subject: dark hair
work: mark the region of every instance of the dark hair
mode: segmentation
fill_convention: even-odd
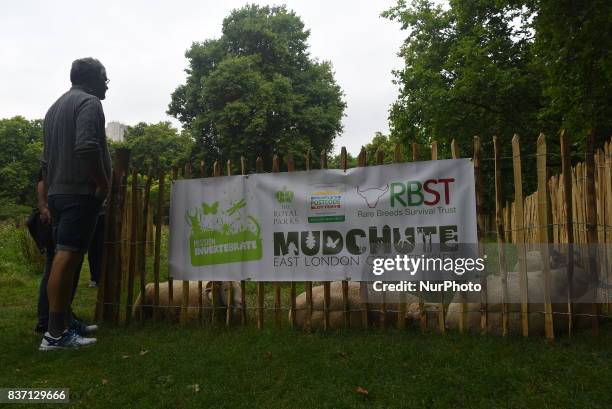
[[[74,60],[70,72],[70,79],[73,85],[82,85],[89,84],[100,77],[101,72],[104,67],[100,61],[90,57]]]

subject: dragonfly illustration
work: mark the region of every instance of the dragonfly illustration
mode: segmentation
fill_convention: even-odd
[[[241,199],[228,209],[226,213],[230,216],[240,209],[246,206],[246,203],[244,199]]]

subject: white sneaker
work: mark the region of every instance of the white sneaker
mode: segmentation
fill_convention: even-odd
[[[45,351],[60,349],[78,348],[79,347],[93,344],[97,342],[97,338],[86,338],[79,335],[74,330],[65,330],[63,334],[59,337],[52,337],[49,332],[45,333],[38,350]]]

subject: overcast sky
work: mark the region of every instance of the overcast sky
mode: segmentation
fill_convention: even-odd
[[[48,108],[69,86],[70,63],[76,58],[92,56],[101,60],[111,80],[104,106],[107,122],[117,121],[130,125],[140,121],[153,122],[170,120],[178,127],[178,122],[165,113],[173,90],[184,81],[187,64],[184,54],[192,42],[220,37],[223,18],[233,9],[246,5],[247,1],[230,0],[220,1],[33,1],[24,0],[5,3],[0,16],[0,118],[22,115],[28,118],[42,118]],[[395,4],[395,0],[288,0],[284,2],[259,1],[258,4],[285,4],[299,15],[311,33],[309,41],[311,55],[319,59],[332,61],[335,77],[344,92],[347,106],[343,120],[344,132],[336,141],[336,152],[343,144],[351,154],[357,154],[361,146],[369,142],[376,131],[388,132],[388,108],[397,96],[397,86],[393,84],[391,71],[403,65],[397,54],[406,33],[401,31],[399,24],[379,17],[380,12]]]

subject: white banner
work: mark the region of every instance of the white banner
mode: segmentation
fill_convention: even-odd
[[[477,244],[474,169],[469,158],[397,164],[339,170],[319,170],[180,180],[173,183],[170,214],[170,273],[174,279],[191,280],[321,281],[330,280],[359,280],[372,272],[372,259],[400,254],[416,254],[436,243],[442,252],[451,254],[458,250],[459,244]]]

